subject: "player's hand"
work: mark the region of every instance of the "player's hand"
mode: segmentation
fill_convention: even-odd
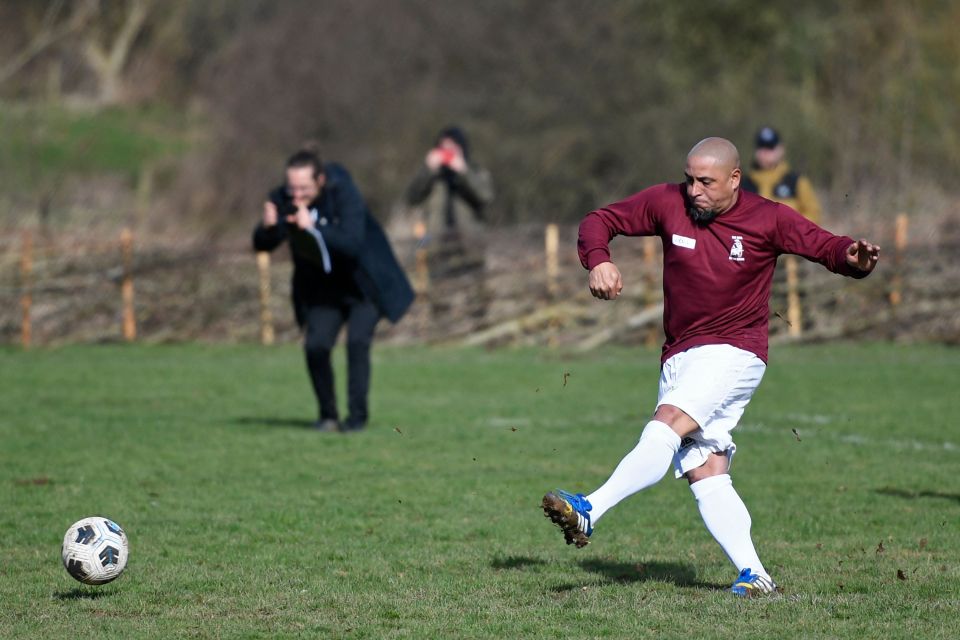
[[[614,300],[619,296],[623,288],[621,274],[618,268],[611,262],[605,262],[595,266],[589,273],[589,287],[591,292],[594,297],[605,300]]]
[[[879,259],[880,253],[880,247],[870,243],[864,239],[860,239],[849,246],[846,253],[846,261],[850,266],[867,273],[871,272],[875,267]]]
[[[278,214],[276,206],[272,202],[268,201],[264,203],[263,220],[263,227],[271,227],[276,225],[278,220]]]
[[[303,230],[309,229],[314,226],[313,220],[305,204],[299,204],[296,213],[291,215],[287,216],[287,221],[296,224],[297,227]]]

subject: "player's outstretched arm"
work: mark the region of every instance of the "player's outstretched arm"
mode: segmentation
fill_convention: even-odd
[[[861,239],[849,245],[846,252],[846,260],[848,265],[865,273],[869,273],[875,268],[880,256],[880,246],[871,243],[863,239]]]
[[[614,300],[619,296],[623,288],[622,278],[619,269],[611,262],[602,262],[589,271],[589,287],[591,292],[594,297],[605,300]]]

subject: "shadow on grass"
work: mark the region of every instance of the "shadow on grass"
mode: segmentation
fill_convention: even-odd
[[[522,569],[531,566],[539,566],[547,564],[544,560],[527,556],[518,556],[499,557],[492,560],[490,566],[495,569]]]
[[[951,500],[960,503],[960,493],[952,493],[946,492],[925,490],[921,491],[913,491],[890,487],[886,487],[874,490],[876,494],[913,500],[919,498],[937,498]]]
[[[726,590],[730,585],[707,583],[697,580],[695,570],[691,565],[673,562],[658,562],[632,563],[601,559],[588,559],[580,562],[580,566],[585,570],[602,576],[601,584],[626,584],[651,581],[672,583],[681,587],[690,587],[711,590]],[[589,585],[567,583],[551,588],[556,592],[566,592],[598,584],[592,581]]]
[[[306,429],[313,428],[314,421],[298,418],[270,417],[257,417],[245,416],[232,419],[233,424],[272,427],[278,427],[299,428]]]
[[[114,595],[114,590],[107,590],[78,587],[67,590],[61,590],[53,593],[52,598],[56,600],[66,601],[73,600],[94,600]]]

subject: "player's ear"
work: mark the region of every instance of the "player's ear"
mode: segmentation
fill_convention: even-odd
[[[325,173],[320,172],[316,177],[316,183],[318,187],[322,189],[326,181],[326,178]]]
[[[738,167],[732,171],[730,178],[731,180],[731,185],[733,189],[739,188],[740,183],[742,174],[741,169]]]

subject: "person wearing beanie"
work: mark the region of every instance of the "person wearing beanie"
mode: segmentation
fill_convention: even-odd
[[[789,206],[814,223],[821,224],[821,207],[810,180],[804,175],[792,169],[786,158],[786,149],[778,131],[766,125],[758,131],[755,140],[755,147],[752,165],[743,177],[742,188],[766,198]]]
[[[421,244],[427,251],[427,263],[432,283],[429,298],[432,316],[449,319],[451,309],[460,308],[466,310],[465,317],[477,319],[485,315],[489,299],[484,280],[485,252],[482,232],[485,225],[485,207],[494,199],[490,173],[474,161],[467,135],[460,126],[448,126],[441,130],[407,189],[406,200],[425,231]]]

